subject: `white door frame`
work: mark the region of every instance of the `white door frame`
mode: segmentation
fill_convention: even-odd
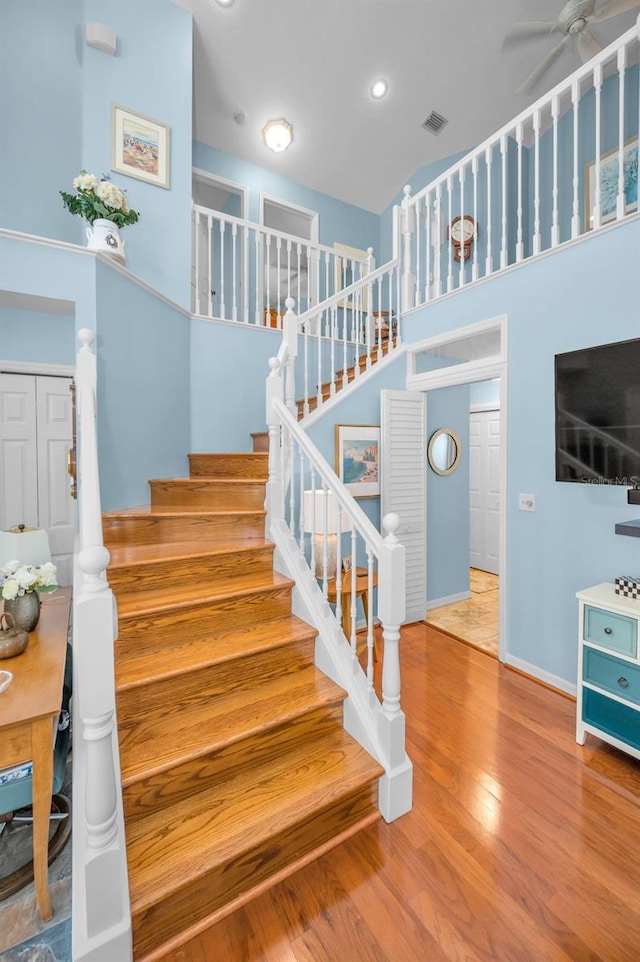
[[[239,195],[241,200],[241,206],[240,219],[247,219],[248,210],[249,192],[247,187],[222,176],[209,172],[199,168],[192,167],[192,178],[212,184],[214,186],[220,186],[227,189],[231,192]]]
[[[310,224],[310,236],[307,243],[318,246],[319,228],[319,215],[318,211],[313,210],[275,196],[261,193],[259,197],[259,224],[264,227],[265,203],[295,212],[306,217]],[[309,303],[314,304],[318,303],[318,297],[319,279],[317,275],[317,270],[314,257],[309,259],[308,292]],[[260,247],[260,261],[259,270],[260,296],[261,302],[264,297],[264,268],[262,247]],[[297,314],[301,314],[300,305],[296,304],[295,309]]]
[[[501,418],[500,482],[502,495],[500,500],[499,617],[499,635],[498,660],[505,663],[509,647],[506,632],[506,601],[508,588],[507,559],[508,532],[507,527],[507,368],[507,315],[501,315],[487,321],[465,327],[407,346],[409,354],[407,389],[427,391],[496,378],[500,380],[499,402]],[[451,356],[455,357],[455,345],[457,341],[478,337],[478,342],[490,332],[499,334],[499,347],[492,355],[419,374],[415,373],[415,359],[418,354],[436,348],[444,348],[451,344]]]

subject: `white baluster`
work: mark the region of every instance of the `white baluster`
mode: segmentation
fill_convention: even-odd
[[[431,195],[427,194],[425,201],[425,241],[426,255],[425,276],[424,299],[425,303],[429,302],[431,295],[431,288],[432,260],[433,255],[432,248],[433,241],[432,236],[432,226]],[[392,304],[390,301],[390,309],[393,314]]]
[[[486,257],[485,276],[489,276],[493,271],[492,242],[492,185],[491,181],[492,171],[492,147],[488,146],[485,151],[485,158],[487,185],[487,218],[486,235],[487,239],[486,248]]]
[[[213,219],[212,215],[207,215],[207,240],[208,244],[207,273],[207,309],[209,318],[214,316],[213,302],[214,280],[214,271],[215,267],[214,258],[214,246]]]
[[[624,164],[624,146],[625,142],[624,129],[625,87],[625,72],[627,48],[623,46],[618,49],[617,63],[619,86],[618,153],[618,189],[616,201],[616,219],[620,219],[625,216]]]
[[[560,239],[558,205],[558,131],[559,99],[557,95],[552,98],[551,109],[553,128],[553,161],[552,212],[551,241],[551,248],[555,248],[559,245]]]
[[[237,289],[237,225],[234,221],[232,224],[232,320],[237,322],[238,318]]]
[[[414,212],[411,203],[411,186],[407,185],[403,188],[402,215],[403,255],[403,281],[402,302],[404,312],[414,308],[414,299],[415,281],[411,269],[412,260],[411,243],[411,238],[414,228]]]
[[[422,258],[421,243],[422,199],[420,196],[414,204],[416,223],[416,261],[415,284],[415,296],[414,305],[418,307],[421,303],[421,262]]]
[[[478,216],[478,158],[475,153],[472,158],[471,164],[473,188],[473,217],[477,232]],[[473,246],[473,259],[471,275],[472,281],[477,281],[479,274],[478,249],[478,237],[476,236]]]
[[[505,269],[508,265],[507,234],[507,144],[506,135],[502,134],[500,140],[501,170],[501,239],[500,262],[500,268]]]
[[[459,177],[460,213],[462,217],[465,211],[464,184],[465,175],[464,173],[465,169],[463,165],[459,171]],[[460,256],[458,280],[459,287],[463,288],[465,284],[465,269],[464,244],[463,244],[460,252],[461,256]]]
[[[226,320],[225,286],[225,232],[226,224],[224,220],[220,220],[219,226],[220,240],[220,280],[219,284],[220,288],[220,317]]]
[[[367,545],[367,609],[364,613],[366,619],[367,629],[367,665],[366,672],[369,683],[373,688],[374,658],[374,640],[373,617],[374,583],[373,578],[374,574],[373,570],[374,560],[370,547]]]
[[[297,407],[295,397],[295,361],[298,353],[297,342],[298,319],[294,311],[295,301],[289,297],[285,301],[286,311],[283,327],[284,336],[283,341],[286,345],[286,351],[285,370],[286,374],[285,387],[285,402],[288,409],[297,418]]]
[[[379,562],[378,601],[378,613],[383,626],[384,654],[382,677],[382,705],[384,713],[391,718],[401,714],[400,701],[401,692],[399,650],[400,628],[405,616],[405,549],[399,542],[396,535],[400,522],[399,517],[395,514],[388,514],[383,519],[383,530],[387,532]]]
[[[257,229],[254,233],[255,275],[255,307],[254,322],[256,326],[263,326],[267,322],[262,318],[260,299],[262,288],[262,282],[261,278],[262,270],[262,259],[261,234]]]
[[[273,357],[269,359],[270,373],[266,382],[266,421],[269,433],[269,443],[268,454],[269,476],[266,488],[265,508],[266,512],[266,525],[265,534],[269,539],[271,525],[276,521],[283,518],[283,489],[282,480],[280,430],[278,420],[273,409],[273,401],[283,399],[283,387],[280,363],[277,357]]]
[[[453,291],[453,246],[449,237],[448,239],[447,250],[447,292]],[[451,177],[448,177],[446,183],[448,211],[447,222],[450,226],[452,219],[452,182]]]
[[[516,263],[520,263],[524,257],[523,228],[523,157],[522,153],[523,147],[523,125],[521,121],[516,128],[517,156],[517,227],[516,250]]]
[[[600,185],[601,177],[601,102],[602,80],[602,63],[597,63],[594,67],[595,113],[595,160],[594,183],[593,227],[596,231],[601,225],[601,189]]]
[[[200,210],[196,208],[193,212],[194,222],[194,244],[195,270],[195,283],[193,309],[196,314],[200,314],[201,311],[199,285],[200,275],[201,242],[200,233]]]
[[[578,163],[579,157],[579,114],[580,86],[578,80],[574,80],[571,86],[573,129],[573,196],[571,230],[571,236],[573,240],[580,235],[581,228],[580,221],[579,186],[580,181]],[[590,226],[587,223],[586,230]]]
[[[242,278],[242,317],[245,324],[249,324],[249,229],[247,225],[243,225],[242,232],[242,262],[241,266]]]
[[[441,210],[441,195],[442,183],[438,182],[436,190],[436,196],[434,204],[435,222],[434,255],[434,265],[435,269],[434,284],[434,295],[436,298],[442,295],[441,271],[442,265],[442,233]]]
[[[534,256],[541,252],[540,206],[540,109],[535,109],[533,117],[534,147],[534,226],[532,252]]]

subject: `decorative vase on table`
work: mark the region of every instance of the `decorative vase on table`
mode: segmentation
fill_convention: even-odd
[[[4,611],[12,615],[14,620],[15,626],[31,633],[37,626],[40,614],[40,600],[36,591],[32,591],[18,596],[14,599],[4,599]]]
[[[87,246],[90,249],[99,251],[110,255],[124,264],[125,260],[124,241],[123,243],[118,226],[111,221],[106,219],[95,219],[92,225],[86,228]]]

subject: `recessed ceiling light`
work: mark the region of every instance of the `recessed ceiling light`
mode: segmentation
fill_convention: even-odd
[[[371,84],[370,91],[371,96],[375,99],[380,99],[384,98],[388,91],[388,82],[384,79],[381,78],[376,80]]]
[[[216,0],[216,2],[219,6],[224,7],[228,7],[232,5],[235,1],[236,0]]]
[[[262,130],[265,143],[268,147],[274,151],[279,152],[286,150],[291,143],[293,138],[293,134],[292,125],[284,119],[269,120]]]

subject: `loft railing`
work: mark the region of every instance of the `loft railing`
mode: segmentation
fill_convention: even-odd
[[[295,314],[288,310],[279,356],[271,359],[266,391],[269,438],[269,478],[267,486],[267,536],[273,540],[287,574],[295,579],[294,608],[309,618],[318,630],[317,664],[348,691],[349,697],[345,705],[345,726],[373,753],[385,770],[379,786],[379,805],[384,818],[390,822],[411,808],[412,768],[405,749],[405,721],[401,706],[399,631],[405,615],[405,550],[395,535],[400,522],[396,514],[384,517],[385,538],[380,534],[327,463],[284,402],[290,358],[296,358],[298,334]],[[357,632],[358,596],[366,598],[362,613],[366,619],[366,637]],[[343,562],[348,555],[352,567],[343,575]]]
[[[293,297],[301,309],[305,311],[370,272],[375,265],[372,248],[362,257],[310,242],[286,233],[264,227],[250,221],[192,204],[193,271],[192,310],[198,315],[258,326],[281,328],[287,297]]]
[[[607,226],[638,210],[638,158],[639,20],[637,24],[413,197],[406,186],[396,242],[402,246],[404,308],[416,307],[525,260]],[[465,218],[470,241],[465,250],[464,226],[456,221]]]
[[[315,307],[299,315],[297,324],[300,335],[296,348],[297,354],[295,381],[296,396],[299,400],[299,415],[304,416],[318,409],[341,389],[357,379],[386,355],[393,354],[401,342],[401,301],[399,261],[395,259],[366,275]]]
[[[89,962],[106,958],[127,962],[132,959],[131,924],[116,719],[114,666],[114,641],[118,630],[114,597],[105,575],[110,556],[103,543],[96,422],[97,359],[91,348],[95,334],[85,328],[78,333],[81,344],[76,367],[78,517],[79,525],[74,576],[73,665],[74,762],[73,767],[73,894],[72,937],[74,962]]]

